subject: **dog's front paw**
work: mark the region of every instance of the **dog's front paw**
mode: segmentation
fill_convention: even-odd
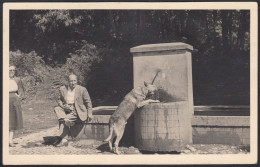
[[[157,100],[151,100],[150,103],[159,103],[161,101]]]

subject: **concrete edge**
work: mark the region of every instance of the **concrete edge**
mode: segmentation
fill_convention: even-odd
[[[166,43],[150,44],[142,45],[130,48],[130,52],[132,53],[145,52],[156,52],[161,51],[178,50],[187,50],[191,51],[193,50],[193,46],[190,45],[185,43],[179,42],[175,42],[177,43]]]
[[[192,126],[250,126],[250,116],[194,116],[192,120]]]

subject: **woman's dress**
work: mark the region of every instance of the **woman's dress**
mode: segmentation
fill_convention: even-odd
[[[9,130],[16,130],[21,129],[23,128],[23,124],[22,111],[20,99],[18,96],[18,85],[14,79],[9,79],[9,114]]]

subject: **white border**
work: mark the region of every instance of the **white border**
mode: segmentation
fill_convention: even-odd
[[[8,88],[9,46],[9,10],[19,10],[24,9],[28,10],[49,9],[145,9],[149,10],[154,9],[158,9],[185,10],[190,9],[197,10],[220,9],[225,9],[250,10],[250,112],[251,115],[250,120],[250,154],[205,155],[9,155],[8,138],[8,134],[9,98],[3,98],[3,165],[38,164],[46,165],[55,164],[103,164],[107,165],[112,164],[248,164],[257,163],[257,143],[258,139],[257,132],[257,96],[258,89],[257,85],[258,53],[258,14],[257,2],[191,2],[153,3],[149,2],[145,3],[138,3],[110,2],[108,3],[4,3],[3,6],[3,81],[3,97],[8,97]]]

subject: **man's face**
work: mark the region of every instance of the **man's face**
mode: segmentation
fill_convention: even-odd
[[[74,89],[76,87],[77,83],[77,77],[74,75],[70,75],[69,78],[69,85],[71,89]]]
[[[9,69],[9,77],[12,78],[14,77],[15,73],[15,67],[14,66],[10,66]]]

